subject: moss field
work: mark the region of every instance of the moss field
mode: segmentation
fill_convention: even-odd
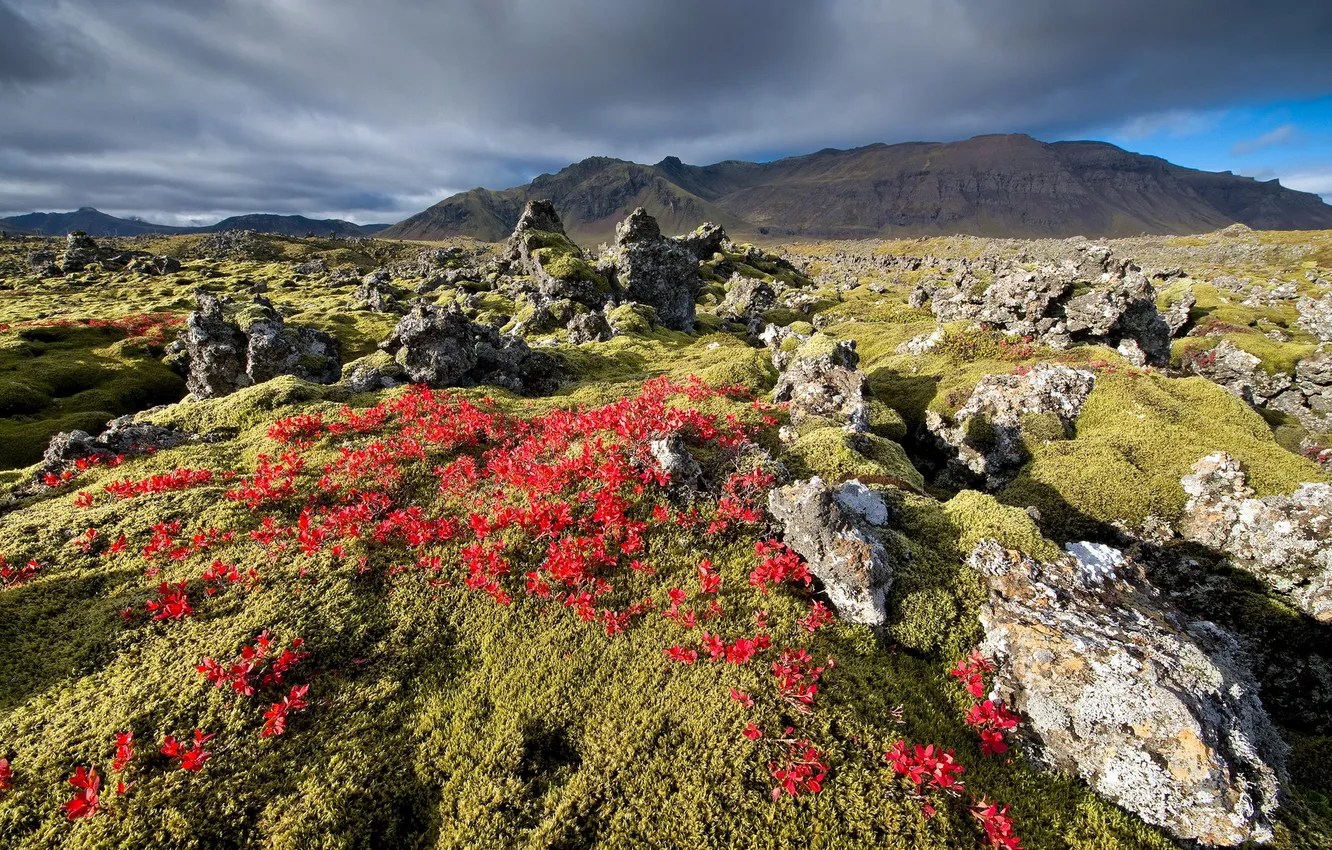
[[[319,414],[325,422],[405,398],[406,388],[365,395],[282,377],[221,399],[177,404],[185,385],[160,359],[175,330],[138,334],[139,325],[88,324],[147,314],[187,315],[198,285],[244,303],[257,282],[290,322],[321,327],[340,339],[344,364],[374,351],[397,317],[346,309],[355,284],[294,273],[294,264],[318,258],[359,273],[415,258],[422,244],[265,237],[258,259],[201,258],[197,236],[122,242],[183,259],[180,273],[157,278],[98,270],[45,280],[27,276],[25,257],[40,240],[0,241],[0,485],[25,483],[51,434],[77,427],[94,432],[110,417],[169,403],[146,418],[197,433],[226,428],[235,438],[190,444],[80,473],[72,482],[9,501],[0,514],[0,552],[10,565],[41,564],[32,578],[0,588],[0,755],[12,766],[12,787],[0,792],[0,846],[18,848],[895,848],[978,848],[984,844],[964,799],[929,793],[937,814],[928,818],[881,756],[896,739],[955,749],[969,794],[1007,804],[1026,849],[1165,850],[1179,845],[1071,779],[1043,771],[1018,751],[985,757],[964,718],[970,699],[946,670],[979,641],[984,586],[963,559],[984,538],[1049,559],[1070,539],[1113,539],[1113,527],[1177,518],[1185,498],[1178,480],[1199,457],[1222,448],[1240,458],[1261,495],[1328,478],[1279,440],[1272,424],[1210,382],[1130,367],[1111,349],[1019,347],[960,326],[930,355],[896,355],[897,345],[936,327],[928,312],[908,308],[906,280],[870,280],[851,290],[821,287],[779,263],[719,254],[706,264],[697,333],[659,330],[646,312],[622,307],[610,318],[621,334],[608,342],[569,345],[559,333],[529,338],[558,359],[570,379],[555,395],[527,400],[488,386],[440,392],[518,421],[622,402],[659,376],[769,395],[778,377],[767,354],[715,317],[731,273],[801,284],[817,297],[808,312],[784,310],[772,320],[856,343],[871,386],[873,435],[851,439],[831,423],[807,422],[788,446],[749,398],[711,395],[669,404],[744,423],[793,475],[864,481],[885,496],[892,519],[884,540],[896,569],[885,635],[841,623],[808,632],[811,591],[792,583],[763,592],[749,583],[757,543],[776,532],[761,522],[708,533],[704,526],[648,525],[639,555],[656,573],[622,569],[613,578],[621,602],[698,586],[698,561],[708,558],[722,578],[720,618],[702,622],[706,598],[692,597],[703,627],[731,640],[753,634],[761,611],[775,649],[746,664],[670,662],[662,651],[699,635],[652,611],[612,636],[560,603],[521,593],[523,572],[541,562],[546,544],[510,537],[512,605],[465,586],[461,537],[416,548],[358,538],[345,553],[266,550],[250,536],[265,520],[296,527],[304,506],[331,504],[318,485],[324,466],[395,433],[316,436],[299,448],[277,442],[268,430],[280,418]],[[938,490],[913,446],[927,412],[953,413],[980,379],[1047,359],[1094,369],[1098,382],[1072,434],[1032,440],[1032,460],[1012,485],[996,495]],[[1199,278],[1195,322],[1223,312],[1227,337],[1281,369],[1313,349],[1288,312],[1246,308],[1201,284],[1233,249],[1238,263],[1226,273],[1296,281],[1303,293],[1319,294],[1305,271],[1332,278],[1332,234],[1265,234],[1129,241],[1160,264],[1172,257]],[[1273,848],[1332,847],[1332,715],[1283,709],[1273,715],[1292,748],[1291,780]],[[194,667],[206,657],[231,660],[264,629],[282,646],[299,637],[309,655],[283,682],[249,698],[213,687]],[[1248,585],[1201,611],[1245,633],[1298,633],[1307,645],[1331,645],[1332,633]],[[427,517],[467,522],[478,500],[440,491],[434,471],[493,444],[433,451],[383,491]],[[829,769],[822,792],[773,799],[770,769],[786,726],[821,749]],[[802,648],[826,668],[813,712],[802,714],[777,698],[770,668],[777,647]],[[306,461],[290,495],[253,508],[224,495],[269,458],[292,450]],[[210,483],[115,500],[104,485],[166,474],[178,468],[214,470]],[[104,776],[101,813],[73,823],[62,813],[75,767],[91,765]],[[143,558],[157,526],[178,521],[178,542],[215,528],[235,535],[179,557]],[[203,770],[183,772],[158,752],[164,735],[185,739],[196,727],[214,735]],[[309,684],[308,709],[293,713],[285,735],[262,738],[263,713],[291,684]],[[864,252],[978,256],[979,239],[863,243]],[[144,612],[162,581],[185,582],[193,615],[157,622]],[[501,314],[512,304],[479,280],[427,296]],[[648,486],[631,499],[631,511],[715,509],[715,503]],[[254,576],[209,594],[202,575],[216,559]],[[116,734],[134,731],[137,756],[122,776],[111,772]],[[1267,322],[1288,330],[1290,342],[1275,343]],[[730,698],[731,688],[753,695],[753,708]],[[741,733],[751,721],[766,733],[754,742]],[[725,452],[690,444],[704,462]],[[439,572],[412,565],[438,556]]]

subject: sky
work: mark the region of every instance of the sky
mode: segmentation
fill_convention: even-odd
[[[1332,3],[1323,0],[794,0],[0,0],[0,215],[90,207],[168,224],[209,223],[233,213],[266,212],[391,223],[474,185],[505,189],[592,155],[652,163],[670,154],[697,165],[733,158],[758,160],[876,142],[949,141],[984,133],[1023,132],[1043,140],[1100,139],[1197,169],[1228,170],[1332,198]]]

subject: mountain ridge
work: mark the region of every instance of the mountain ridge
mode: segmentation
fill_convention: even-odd
[[[387,228],[387,224],[359,225],[339,219],[317,220],[298,215],[250,214],[228,217],[212,225],[185,227],[158,224],[135,218],[118,218],[87,206],[67,213],[30,213],[0,219],[0,228],[23,235],[62,236],[78,229],[93,236],[121,236],[189,234],[213,233],[228,230],[249,230],[291,236],[304,236],[311,233],[320,236],[358,237],[369,236]]]
[[[1195,234],[1241,222],[1257,229],[1332,229],[1332,208],[1315,195],[1233,174],[1192,169],[1097,141],[1042,142],[1025,135],[992,134],[955,142],[877,143],[844,151],[831,148],[763,163],[729,160],[697,167],[670,155],[652,166],[606,157],[591,157],[524,185],[502,190],[478,188],[456,194],[382,232],[383,238],[444,239],[462,235],[499,242],[513,228],[526,200],[552,199],[571,236],[588,244],[612,239],[616,222],[637,206],[647,207],[666,231],[683,232],[709,219],[745,236],[826,238],[905,237],[959,234],[1018,238]]]

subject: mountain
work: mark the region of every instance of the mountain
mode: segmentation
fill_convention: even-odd
[[[641,204],[660,220],[665,232],[681,232],[711,220],[740,235],[820,238],[907,237],[960,233],[994,237],[1106,237],[1207,232],[1239,221],[1257,229],[1332,229],[1332,208],[1315,195],[1240,176],[1184,168],[1157,157],[1135,154],[1107,143],[1087,141],[1044,143],[1024,135],[989,135],[951,143],[876,144],[850,150],[831,149],[765,163],[730,161],[695,167],[671,156],[651,166],[602,157],[591,158],[503,192],[478,188],[455,195],[381,232],[382,237],[431,240],[463,235],[494,242],[508,236],[527,199],[551,198],[572,237],[589,245],[612,238],[615,223]]]
[[[359,237],[369,236],[387,228],[386,224],[359,225],[339,219],[317,220],[295,215],[253,214],[229,217],[213,225],[190,227],[179,227],[152,223],[137,219],[116,218],[88,206],[70,213],[33,213],[0,219],[0,228],[39,234],[62,236],[72,231],[81,230],[95,236],[136,236],[150,234],[193,234],[218,232],[228,230],[249,230],[291,236],[304,236],[312,233],[318,236]]]

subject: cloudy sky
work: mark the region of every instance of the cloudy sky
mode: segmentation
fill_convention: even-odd
[[[394,222],[460,189],[513,186],[592,154],[654,162],[671,153],[698,165],[729,158],[760,159],[881,141],[952,140],[990,132],[1024,132],[1045,140],[1097,138],[1193,167],[1241,173],[1332,197],[1332,3],[1323,0],[621,0],[0,0],[0,215],[90,207],[167,223],[209,222],[234,213],[259,211]]]

